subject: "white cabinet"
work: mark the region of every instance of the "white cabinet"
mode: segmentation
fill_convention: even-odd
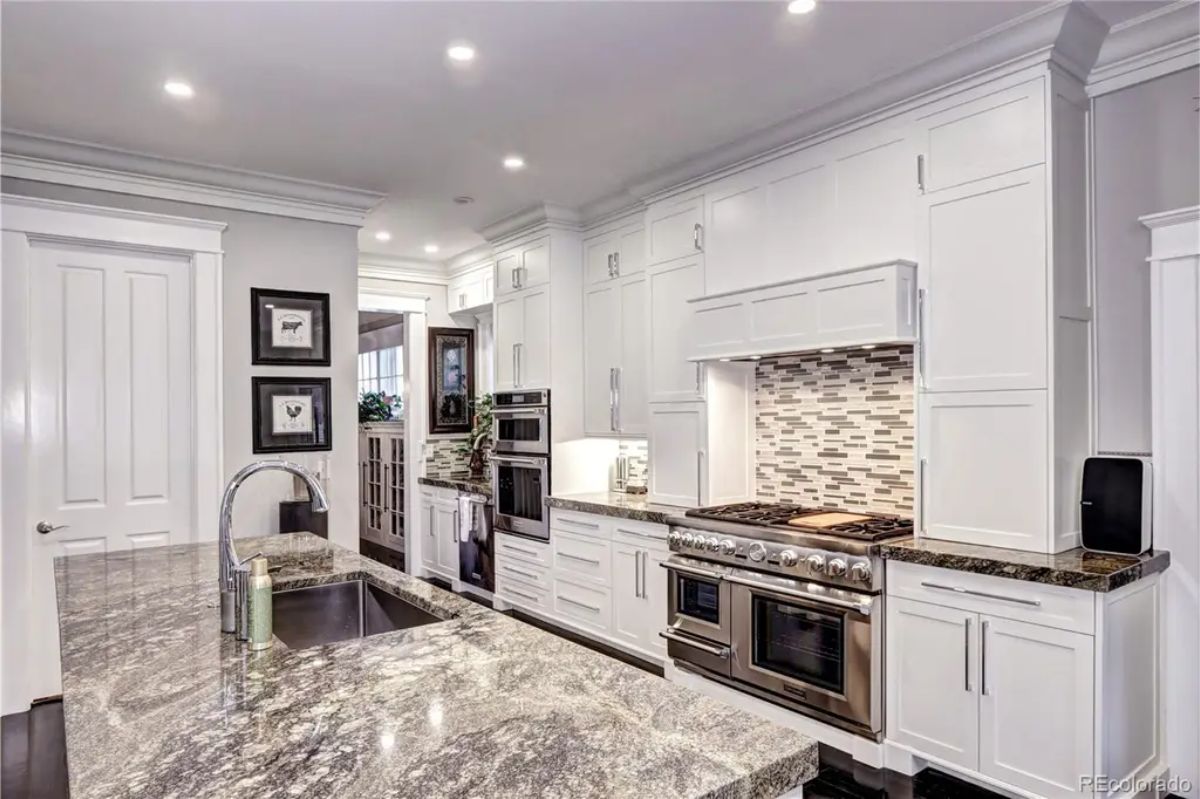
[[[550,254],[551,240],[548,235],[527,242],[498,254],[496,260],[495,292],[501,296],[548,283],[550,279]]]
[[[612,594],[612,635],[633,647],[650,652],[661,658],[666,656],[665,642],[659,635],[667,622],[667,588],[666,573],[661,565],[670,554],[666,541],[659,533],[665,533],[665,528],[629,522],[619,519],[613,521]]]
[[[706,409],[703,402],[661,403],[651,406],[648,442],[648,496],[652,503],[685,506],[698,506],[704,504],[701,491],[701,474],[704,467],[704,441],[706,429]]]
[[[435,515],[435,499],[432,491],[423,490],[419,502],[419,525],[417,529],[421,535],[420,549],[422,566],[429,571],[438,570],[438,539],[436,533],[437,525]]]
[[[704,209],[704,198],[702,194],[679,196],[655,203],[647,210],[645,230],[647,264],[652,265],[665,261],[694,255],[703,251],[705,246],[703,225]]]
[[[525,387],[536,388],[549,388],[550,330],[549,291],[543,287],[504,296],[498,299],[495,306],[495,324],[496,390],[508,390]]]
[[[477,313],[490,309],[494,296],[495,274],[494,263],[490,261],[484,264],[470,267],[468,270],[452,279],[447,286],[447,305],[450,313]]]
[[[833,218],[829,228],[833,243],[834,259],[839,268],[850,268],[900,259],[917,260],[917,211],[918,189],[914,165],[916,159],[915,138],[908,126],[884,123],[830,142],[836,199],[832,206]],[[870,235],[863,235],[864,225],[870,229]]]
[[[584,241],[585,274],[586,282],[590,284],[599,283],[640,273],[645,269],[646,259],[644,227],[640,224],[608,231]]]
[[[458,515],[458,492],[448,489],[425,487],[421,492],[419,503],[419,520],[421,563],[426,572],[454,581],[459,578],[459,549],[456,523]]]
[[[647,361],[645,349],[647,336],[646,281],[642,274],[636,273],[631,277],[588,286],[585,290],[584,315],[584,373],[585,431],[590,435],[645,435],[647,413]]]
[[[646,303],[649,315],[648,354],[648,394],[650,402],[672,402],[702,398],[701,365],[688,361],[691,345],[693,328],[692,309],[687,301],[704,293],[703,256],[693,256],[651,266],[647,271]]]

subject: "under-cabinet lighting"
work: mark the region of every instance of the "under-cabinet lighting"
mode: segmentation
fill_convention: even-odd
[[[788,12],[792,14],[807,14],[814,10],[816,6],[816,0],[791,0],[787,6]]]

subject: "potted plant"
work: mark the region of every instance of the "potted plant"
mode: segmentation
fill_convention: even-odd
[[[359,422],[383,422],[392,420],[392,405],[393,399],[382,392],[362,392],[359,401]]]
[[[485,466],[487,449],[491,443],[493,420],[493,394],[483,394],[471,402],[472,418],[472,429],[461,451],[469,456],[468,466],[471,477],[475,479],[482,478]]]

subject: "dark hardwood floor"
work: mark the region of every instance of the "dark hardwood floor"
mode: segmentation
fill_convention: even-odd
[[[0,796],[4,799],[66,799],[69,795],[62,706],[61,700],[37,704],[25,713],[12,714],[0,718],[0,736],[2,740],[2,762],[0,766]]]

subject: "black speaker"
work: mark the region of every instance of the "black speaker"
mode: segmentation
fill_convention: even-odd
[[[1151,515],[1152,511],[1151,466],[1147,460],[1130,457],[1090,457],[1084,463],[1081,497],[1081,534],[1083,548],[1098,552],[1137,555],[1150,549],[1152,542]]]

